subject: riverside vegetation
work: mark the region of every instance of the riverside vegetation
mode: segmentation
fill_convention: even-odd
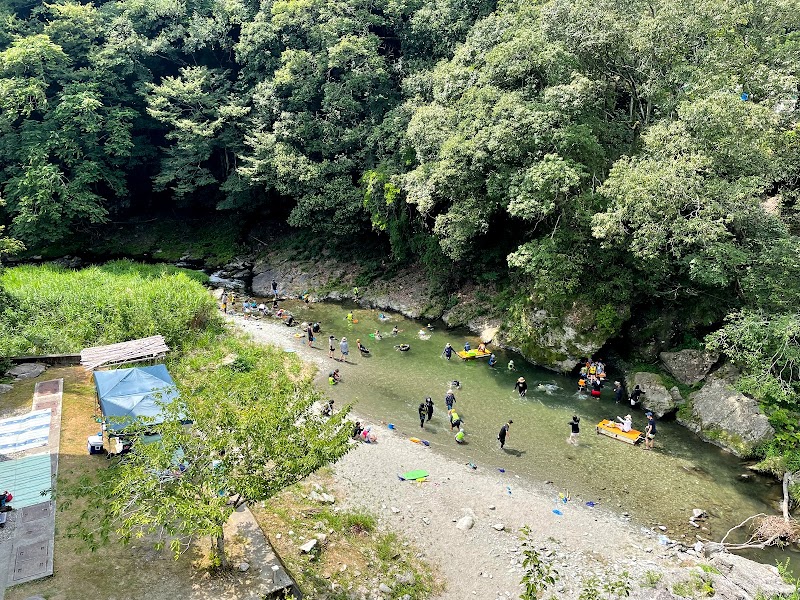
[[[254,506],[260,522],[272,532],[290,528],[311,535],[321,518],[330,534],[324,559],[296,557],[296,547],[282,547],[305,592],[321,595],[335,585],[351,585],[357,578],[343,570],[330,579],[330,560],[343,560],[375,571],[375,577],[393,577],[397,572],[412,573],[413,583],[396,589],[415,598],[427,597],[435,586],[432,572],[393,533],[381,531],[370,514],[316,508],[296,483],[348,451],[351,429],[346,408],[323,421],[312,408],[322,398],[311,380],[313,373],[296,358],[272,347],[257,345],[224,329],[211,296],[203,286],[205,275],[168,266],[120,261],[76,271],[46,266],[9,268],[1,273],[6,303],[0,319],[1,355],[76,352],[87,345],[113,343],[160,332],[173,349],[166,361],[182,393],[179,401],[167,407],[167,421],[158,427],[163,442],[137,445],[122,461],[65,472],[58,482],[60,535],[74,539],[72,547],[96,550],[109,541],[169,548],[175,557],[198,556],[197,541],[212,539],[210,557],[196,563],[214,569],[227,566],[223,527],[233,510],[245,503]],[[88,387],[69,378],[84,407],[88,406]],[[75,582],[56,579],[53,588],[67,593]],[[191,430],[182,426],[187,419],[193,422]],[[326,482],[324,473],[315,480]]]
[[[492,290],[507,342],[537,362],[560,365],[582,348],[601,348],[608,340],[638,361],[661,349],[701,345],[720,352],[743,371],[738,387],[756,398],[778,433],[755,452],[777,473],[800,470],[800,430],[797,426],[800,359],[798,179],[800,175],[797,66],[800,61],[800,14],[793,0],[663,0],[621,3],[610,0],[465,0],[218,0],[175,2],[122,0],[98,3],[5,1],[0,7],[0,188],[6,237],[0,250],[56,254],[88,250],[115,221],[150,220],[166,213],[207,222],[220,213],[239,225],[239,242],[268,220],[285,220],[324,247],[356,246],[390,257],[391,266],[421,264],[445,296],[470,283]],[[567,329],[574,333],[566,348],[550,348],[541,341]],[[12,304],[3,317],[10,320],[30,309]]]

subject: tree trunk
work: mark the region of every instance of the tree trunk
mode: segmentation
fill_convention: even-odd
[[[227,558],[225,553],[224,532],[221,532],[219,536],[212,536],[212,546],[211,550],[213,562],[217,562],[222,570],[227,570],[228,566]]]

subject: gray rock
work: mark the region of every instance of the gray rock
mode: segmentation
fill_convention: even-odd
[[[696,508],[695,507],[692,511],[694,519],[698,519],[705,518],[707,515],[706,511],[702,509]]]
[[[0,384],[0,394],[4,394],[12,390],[14,386],[7,384]]]
[[[13,367],[5,373],[7,375],[13,377],[17,380],[31,379],[40,376],[46,369],[46,365],[39,363],[22,363]]]
[[[775,433],[766,416],[761,413],[757,401],[739,392],[725,379],[712,378],[698,391],[690,395],[692,407],[692,423],[688,423],[689,428],[693,425],[701,437],[738,455],[746,455],[755,447],[771,439]]]
[[[793,586],[783,581],[776,567],[755,562],[740,556],[724,552],[713,554],[709,562],[721,573],[713,576],[713,585],[716,592],[715,597],[724,600],[739,600],[743,598],[754,598],[760,596],[768,598],[782,596],[791,594],[794,590]]]
[[[498,523],[491,526],[497,531],[504,531],[505,527],[505,525],[501,523]]]
[[[660,376],[654,373],[642,372],[634,372],[627,380],[627,390],[632,391],[637,384],[646,392],[641,398],[643,408],[653,412],[657,419],[676,410],[677,404],[665,386]]]
[[[81,267],[83,263],[82,258],[67,255],[49,262],[49,264],[66,269],[77,269]]]
[[[224,278],[222,272],[216,272],[210,276],[208,282],[210,286],[219,287],[234,290],[245,290],[246,284],[243,280]]]
[[[248,571],[250,567],[249,563],[245,562],[241,562],[237,567],[240,572],[244,572]]]
[[[318,540],[316,538],[309,540],[305,543],[299,547],[300,551],[304,553],[311,553],[318,544]]]
[[[381,593],[386,594],[391,594],[393,590],[392,589],[391,587],[384,583],[381,583],[378,588]]]
[[[405,572],[403,573],[399,573],[395,575],[395,580],[398,584],[405,585],[412,585],[415,581],[415,577],[413,573],[409,572]]]
[[[719,354],[700,350],[687,349],[675,352],[661,352],[659,356],[666,370],[677,380],[681,383],[687,385],[694,385],[702,380],[706,377],[713,366],[719,359]]]
[[[685,401],[680,392],[677,386],[673,386],[673,387],[669,389],[669,393],[672,399],[676,405],[682,405]]]
[[[335,503],[335,499],[332,495],[325,493],[320,493],[314,490],[309,493],[308,498],[313,501],[326,504],[331,504]]]
[[[474,518],[470,515],[465,515],[457,521],[456,526],[459,530],[466,531],[470,529],[474,526]]]

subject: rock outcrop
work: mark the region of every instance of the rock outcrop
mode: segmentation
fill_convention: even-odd
[[[240,291],[246,289],[253,276],[252,266],[254,265],[246,258],[236,258],[211,275],[209,278],[209,285]]]
[[[554,317],[545,310],[534,307],[522,308],[518,306],[511,309],[498,335],[501,344],[519,352],[530,362],[549,369],[562,372],[571,372],[581,360],[594,355],[607,341],[609,334],[597,327],[595,314],[591,308],[576,302],[562,317]]]
[[[735,381],[724,375],[714,376],[713,373],[708,382],[698,391],[689,396],[689,410],[682,411],[678,418],[679,422],[697,433],[702,438],[741,456],[748,456],[755,447],[772,438],[775,433],[766,416],[761,412],[757,401],[736,390],[734,386]]]
[[[647,410],[651,411],[658,419],[667,414],[674,412],[677,408],[676,397],[666,387],[658,374],[646,372],[634,372],[626,376],[626,386],[629,393],[638,385],[646,393],[641,398],[642,407]],[[678,393],[677,398],[681,398]]]
[[[784,582],[780,576],[776,567],[755,562],[734,554],[722,552],[714,555],[710,560],[710,564],[720,572],[712,576],[712,582],[715,593],[714,597],[723,600],[738,600],[746,598],[772,598],[788,596],[794,591],[794,586]]]
[[[401,270],[389,278],[374,281],[355,292],[360,272],[352,265],[324,256],[314,261],[300,260],[284,252],[276,252],[253,261],[251,290],[255,296],[269,297],[272,293],[271,282],[276,279],[280,297],[297,297],[307,293],[312,300],[354,300],[365,306],[398,312],[407,317],[431,320],[441,318],[450,326],[466,326],[485,340],[518,351],[528,360],[543,367],[560,372],[570,372],[582,358],[595,355],[611,335],[597,325],[597,316],[591,307],[576,303],[562,316],[555,316],[534,307],[518,306],[501,316],[490,302],[494,290],[485,286],[466,287],[450,298],[441,297],[432,290],[422,269],[417,267]],[[215,275],[237,281],[235,272],[226,268],[224,272]],[[621,309],[618,318],[624,320],[629,314]]]
[[[713,366],[719,359],[719,354],[700,350],[686,349],[674,352],[661,352],[659,356],[666,370],[679,382],[685,385],[691,386],[697,384],[705,378]]]
[[[16,365],[7,371],[6,375],[15,379],[16,381],[35,378],[42,374],[47,368],[45,364],[41,363],[22,363]]]

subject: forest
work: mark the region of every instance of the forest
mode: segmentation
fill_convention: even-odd
[[[633,350],[655,336],[671,347],[703,346],[722,352],[742,370],[741,389],[757,398],[780,433],[765,453],[789,453],[800,470],[800,428],[797,424],[800,365],[800,243],[800,103],[800,13],[794,0],[212,0],[124,0],[96,2],[5,0],[0,6],[0,217],[3,253],[81,246],[109,222],[167,213],[212,219],[233,214],[243,230],[255,223],[279,220],[333,246],[357,241],[399,264],[419,264],[446,290],[472,280],[498,291],[499,307],[512,317],[534,306],[557,318],[585,305],[595,330]]]

